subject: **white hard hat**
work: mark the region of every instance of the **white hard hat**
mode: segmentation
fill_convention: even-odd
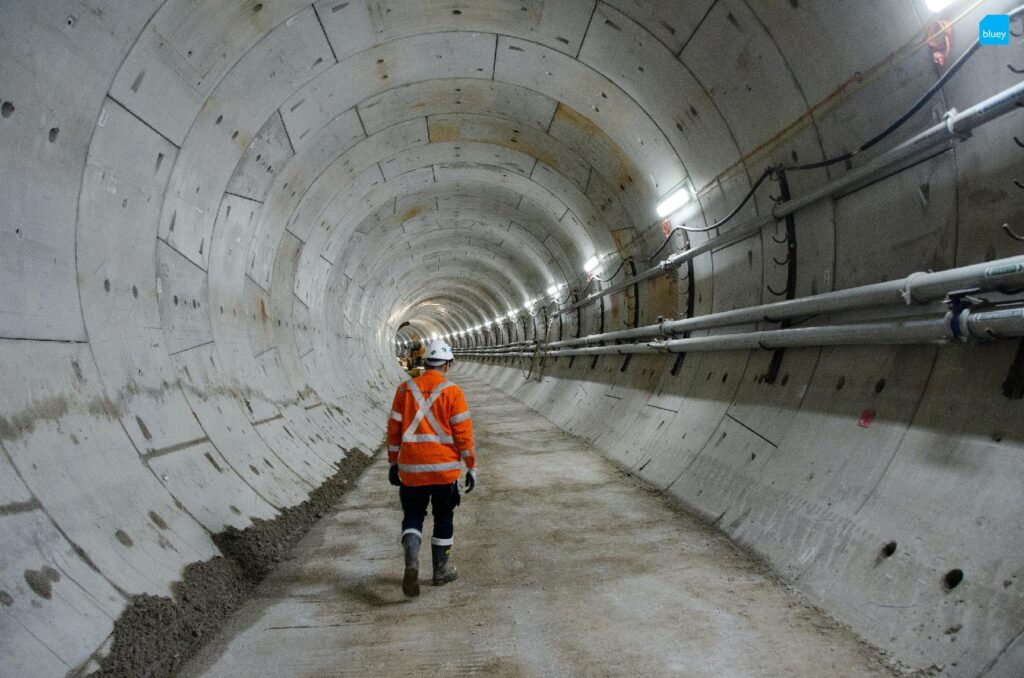
[[[439,339],[435,339],[428,344],[423,358],[430,364],[435,362],[440,363],[454,360],[454,356],[450,345],[443,340]]]

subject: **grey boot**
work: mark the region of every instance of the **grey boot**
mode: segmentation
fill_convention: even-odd
[[[433,575],[433,585],[440,586],[457,579],[457,571],[455,567],[448,564],[449,557],[451,549],[451,545],[432,545]]]
[[[405,568],[402,585],[403,591],[406,596],[415,597],[419,595],[420,591],[418,565],[418,557],[421,544],[421,536],[410,532],[402,535],[402,542],[405,558]]]

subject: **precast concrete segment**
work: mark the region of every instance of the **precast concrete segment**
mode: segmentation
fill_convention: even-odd
[[[670,375],[671,357],[637,355],[624,372],[620,356],[549,360],[542,371],[528,375],[520,366],[488,358],[468,370],[534,407],[559,426],[590,441],[612,459],[714,522],[729,536],[763,556],[828,612],[850,605],[848,619],[855,631],[916,669],[942,665],[950,676],[1015,675],[1022,659],[1016,638],[1024,626],[1019,595],[1020,559],[1004,560],[1006,549],[1018,555],[1022,541],[1015,509],[1022,497],[1015,462],[1022,438],[1020,402],[997,398],[1007,361],[1017,347],[1008,342],[978,347],[890,347],[788,350],[773,384],[766,381],[769,355],[710,353],[687,355],[677,375]],[[988,404],[986,413],[966,416],[971,399]]]
[[[127,594],[165,592],[184,564],[213,551],[206,535],[301,501],[340,456],[376,448],[398,369],[391,354],[396,327],[408,319],[423,333],[480,325],[542,293],[552,281],[583,289],[582,262],[592,254],[633,257],[641,271],[664,237],[653,206],[678,185],[696,196],[670,223],[704,227],[729,212],[767,163],[805,164],[857,147],[906,110],[942,71],[923,41],[932,19],[953,18],[950,60],[964,51],[983,15],[1006,11],[1019,0],[954,3],[946,14],[927,12],[922,0],[900,3],[750,3],[704,0],[483,0],[410,2],[311,0],[92,0],[88,3],[4,0],[0,23],[0,554],[0,673],[61,675],[75,669],[100,647]],[[988,347],[709,353],[657,356],[485,358],[488,378],[647,480],[679,497],[764,556],[830,611],[916,667],[940,663],[948,675],[1016,675],[1022,660],[1020,495],[1021,401],[1008,398],[1021,381],[1024,350],[1008,343]],[[877,154],[1020,81],[1014,48],[985,48],[894,136],[851,162],[789,175],[795,226],[773,225],[737,245],[700,232],[675,239],[660,255],[705,246],[686,268],[622,290],[556,322],[565,338],[743,307],[1021,254],[1020,120],[1012,114],[871,184],[846,185],[833,199],[802,206],[822,185],[852,177]],[[435,229],[437,245],[392,267],[392,250],[424,242],[400,229]],[[479,222],[507,230],[499,248],[461,248]],[[489,345],[543,335],[530,321],[510,334],[507,322],[483,331]],[[768,183],[743,210],[736,223],[766,214],[778,189]],[[502,253],[530,248],[532,263]]]
[[[812,609],[714,531],[619,471],[578,438],[567,436],[543,417],[471,374],[471,367],[455,369],[452,378],[464,387],[472,409],[480,464],[480,484],[457,508],[453,561],[460,569],[460,579],[442,588],[424,586],[420,598],[408,599],[401,594],[402,556],[398,541],[400,517],[396,489],[387,484],[385,463],[373,465],[337,512],[320,523],[210,645],[182,671],[182,676],[305,675],[391,675],[484,673],[505,676],[588,675],[892,675],[878,657],[846,630]],[[421,577],[430,577],[426,552],[420,554]]]

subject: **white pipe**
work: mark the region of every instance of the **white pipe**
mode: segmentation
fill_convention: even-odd
[[[952,291],[969,289],[983,291],[1024,286],[1024,256],[1017,256],[938,272],[918,272],[901,279],[851,288],[798,299],[788,300],[655,324],[633,329],[599,334],[549,343],[549,348],[594,344],[600,342],[674,335],[689,331],[759,322],[776,322],[797,317],[883,306],[921,304],[943,299]]]
[[[571,306],[565,311],[573,311],[607,295],[617,293],[639,282],[662,274],[701,254],[742,240],[778,220],[821,199],[836,196],[851,187],[930,147],[949,140],[966,138],[972,130],[1015,109],[1024,99],[1024,82],[1021,82],[961,112],[952,109],[948,111],[944,120],[880,155],[871,161],[803,196],[775,205],[769,214],[757,217],[701,244],[670,256],[653,267],[644,271],[631,279],[593,293]]]
[[[795,347],[854,345],[942,344],[958,339],[984,341],[1014,338],[1024,336],[1024,306],[1015,308],[984,311],[962,310],[956,318],[950,312],[939,318],[845,325],[790,328],[677,339],[667,341],[539,351],[549,357],[596,355],[617,355],[729,350],[772,349]],[[533,352],[510,352],[491,354],[468,351],[460,355],[480,357],[531,357]]]
[[[1024,256],[1017,256],[936,272],[918,272],[901,279],[846,289],[803,298],[783,301],[660,323],[632,329],[603,333],[548,343],[546,349],[598,344],[604,342],[678,335],[685,332],[759,322],[776,322],[797,317],[849,311],[885,306],[925,304],[946,298],[951,291],[975,290],[980,292],[1024,286]],[[535,342],[518,342],[510,345],[487,348],[487,352],[501,352],[520,347],[533,346]]]

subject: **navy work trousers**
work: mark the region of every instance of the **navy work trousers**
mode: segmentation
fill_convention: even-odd
[[[402,523],[403,534],[406,530],[422,531],[428,504],[432,506],[432,513],[434,518],[433,543],[444,542],[450,546],[454,530],[454,508],[460,504],[458,481],[451,484],[418,486],[402,486],[399,491],[404,517]]]

